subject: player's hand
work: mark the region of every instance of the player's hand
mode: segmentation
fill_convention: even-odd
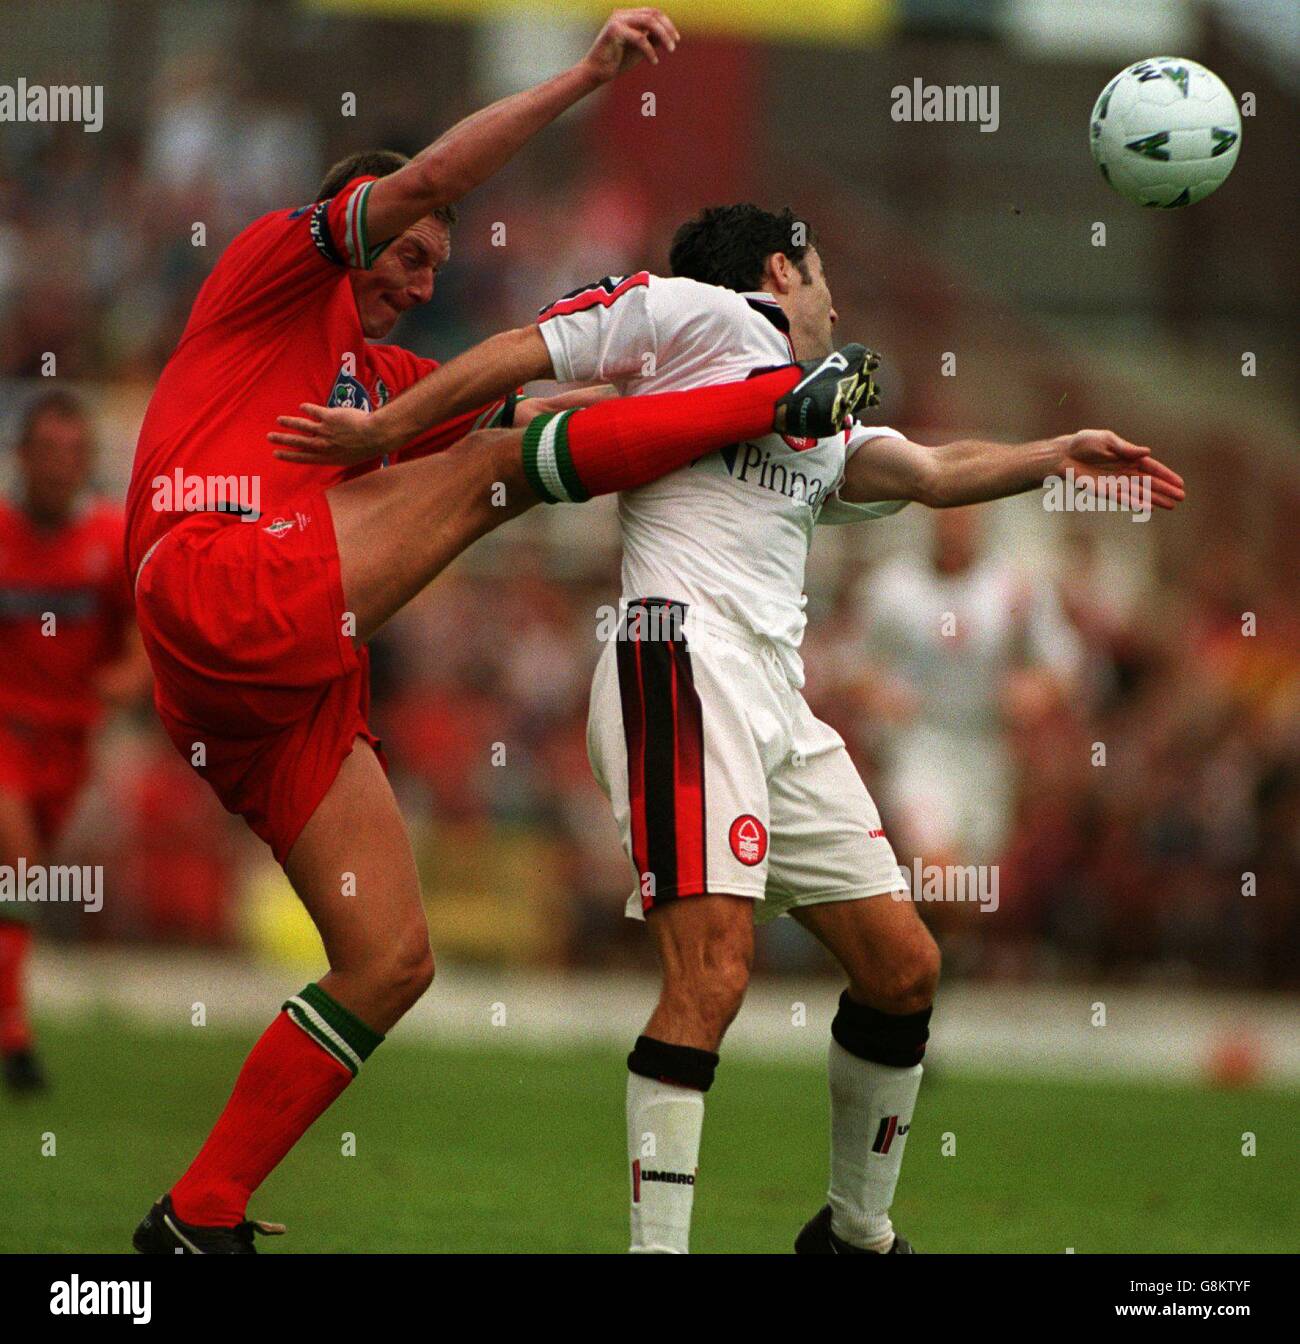
[[[581,409],[618,396],[616,389],[612,385],[602,384],[556,394],[548,397],[524,397],[517,402],[513,423],[515,430],[524,428],[538,415],[544,413],[556,413],[572,409]]]
[[[1171,510],[1185,498],[1184,479],[1170,468],[1153,457],[1149,448],[1128,442],[1109,430],[1086,429],[1061,437],[1062,455],[1061,472],[1072,466],[1077,474],[1142,477],[1149,478],[1152,506]]]
[[[679,32],[665,13],[657,8],[644,7],[615,11],[603,27],[581,63],[599,82],[606,83],[644,59],[657,66],[660,52],[672,52],[680,38]]]
[[[373,460],[397,446],[387,442],[379,414],[346,407],[329,407],[305,403],[300,406],[303,416],[278,416],[277,422],[285,432],[270,432],[267,439],[279,446],[273,455],[280,460],[310,465],[349,466]]]

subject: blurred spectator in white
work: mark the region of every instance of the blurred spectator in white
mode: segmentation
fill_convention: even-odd
[[[863,635],[871,657],[870,677],[878,683],[878,707],[892,723],[885,745],[885,787],[915,853],[931,863],[993,862],[999,856],[1010,824],[1013,801],[1013,772],[1004,730],[1009,716],[1028,713],[1072,684],[1081,663],[1081,648],[1049,581],[1023,572],[1003,557],[981,552],[977,511],[961,509],[933,513],[929,553],[906,553],[867,575],[858,590]]]

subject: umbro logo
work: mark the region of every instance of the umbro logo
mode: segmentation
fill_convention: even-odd
[[[638,1158],[632,1162],[632,1203],[640,1203],[642,1182],[655,1182],[673,1185],[695,1186],[696,1172],[679,1172],[651,1169],[643,1170],[641,1162]]]
[[[646,1182],[657,1182],[694,1186],[696,1178],[693,1173],[647,1170],[641,1172],[641,1181]]]
[[[910,1128],[910,1122],[900,1124],[898,1115],[889,1115],[881,1119],[871,1151],[883,1155],[888,1154],[894,1141],[905,1136]]]

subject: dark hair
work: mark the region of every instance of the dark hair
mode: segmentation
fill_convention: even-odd
[[[19,425],[17,440],[18,445],[24,447],[29,444],[35,433],[38,422],[49,415],[88,422],[89,416],[84,402],[72,392],[61,389],[53,389],[37,396],[29,402],[24,409]]]
[[[329,169],[319,188],[315,200],[320,201],[332,197],[354,178],[364,176],[383,177],[395,172],[410,162],[409,157],[397,151],[380,149],[361,151],[347,156],[336,163]],[[453,204],[447,204],[434,209],[431,213],[449,226],[457,222],[457,213]]]
[[[774,253],[782,253],[796,265],[806,281],[809,277],[805,255],[814,244],[810,228],[788,208],[774,214],[748,202],[727,206],[708,207],[677,229],[670,251],[671,274],[740,291],[754,291],[761,287],[766,259]]]

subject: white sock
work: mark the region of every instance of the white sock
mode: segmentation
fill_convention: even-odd
[[[632,1184],[631,1253],[687,1254],[690,1225],[704,1111],[703,1092],[629,1072],[627,1090],[627,1132]]]
[[[831,1101],[831,1150],[829,1195],[834,1233],[852,1245],[871,1250],[888,1251],[895,1237],[888,1213],[898,1180],[908,1131],[923,1072],[921,1064],[903,1068],[873,1063],[855,1056],[831,1040],[828,1066]]]

